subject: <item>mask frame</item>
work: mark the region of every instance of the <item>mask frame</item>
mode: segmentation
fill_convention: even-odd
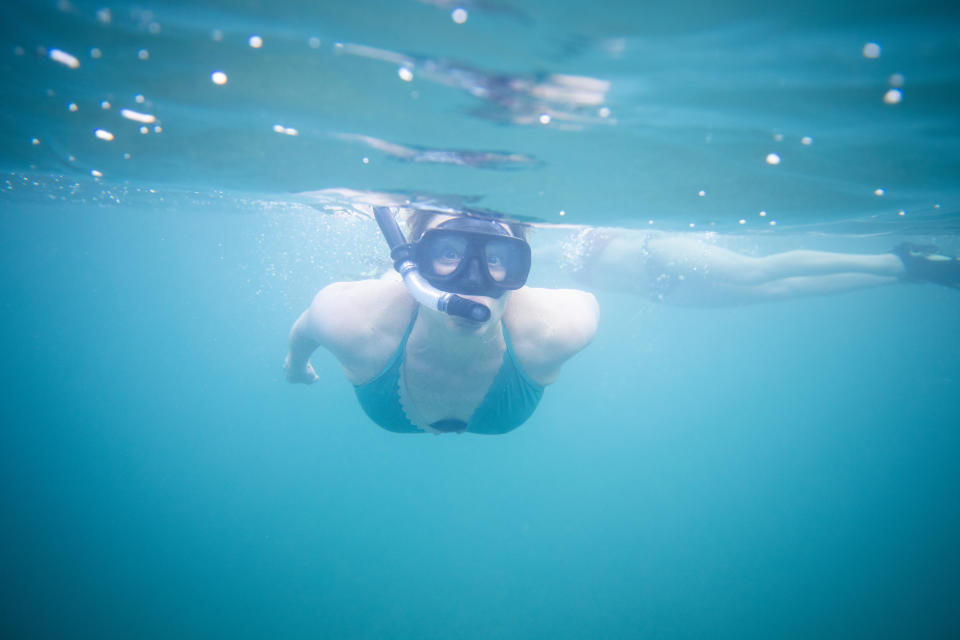
[[[447,292],[498,298],[506,291],[518,289],[525,285],[531,265],[531,250],[527,241],[505,233],[491,233],[441,225],[427,230],[414,245],[414,256],[419,272],[432,286]],[[462,253],[450,273],[441,273],[436,263],[443,260],[442,252],[451,249]],[[498,258],[503,266],[503,277],[497,278],[491,271],[491,258]]]

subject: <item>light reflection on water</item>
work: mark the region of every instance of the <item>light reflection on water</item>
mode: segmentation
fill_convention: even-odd
[[[784,26],[780,19],[716,22],[714,28],[639,33],[637,16],[624,9],[619,28],[594,17],[559,28],[553,10],[517,9],[506,3],[428,3],[379,7],[366,18],[340,7],[313,7],[298,21],[292,4],[242,10],[214,3],[193,12],[159,2],[147,7],[105,7],[65,1],[55,5],[8,5],[8,21],[24,26],[6,51],[3,69],[12,99],[4,128],[13,142],[6,152],[11,167],[99,174],[106,180],[289,192],[337,187],[484,194],[494,208],[554,221],[561,215],[580,223],[642,225],[652,219],[690,228],[744,224],[763,210],[782,228],[875,216],[896,223],[918,211],[947,218],[958,209],[953,168],[958,160],[958,126],[946,98],[957,92],[960,48],[944,24],[920,15],[908,24]],[[385,28],[392,18],[406,18],[416,37]],[[526,169],[498,177],[477,170]],[[884,184],[884,201],[871,197]]]

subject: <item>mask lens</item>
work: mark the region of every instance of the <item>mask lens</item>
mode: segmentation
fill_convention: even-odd
[[[484,252],[486,260],[486,267],[490,276],[495,282],[502,283],[507,279],[508,272],[511,268],[515,260],[511,259],[511,252],[509,244],[498,240],[492,240],[486,243]]]
[[[467,249],[467,242],[464,237],[451,234],[431,234],[424,248],[424,253],[421,268],[433,275],[440,277],[449,276],[461,265],[465,257]]]
[[[486,265],[491,278],[502,287],[512,289],[521,287],[526,280],[530,266],[530,253],[529,246],[521,240],[510,237],[490,239],[486,244],[484,251],[486,259]]]

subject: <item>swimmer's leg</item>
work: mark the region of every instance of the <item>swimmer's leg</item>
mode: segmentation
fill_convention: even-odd
[[[755,285],[782,279],[837,274],[862,274],[896,278],[904,273],[903,263],[895,254],[852,254],[805,250],[794,250],[762,257],[748,256],[692,238],[667,236],[650,238],[646,245],[650,262],[660,268],[668,270],[673,275],[700,278],[720,284],[734,284]]]
[[[899,283],[900,281],[897,277],[875,275],[863,273],[840,273],[821,276],[805,276],[784,278],[753,285],[723,283],[704,289],[695,283],[684,283],[668,298],[671,303],[683,306],[723,306],[787,300],[808,297],[838,294]]]

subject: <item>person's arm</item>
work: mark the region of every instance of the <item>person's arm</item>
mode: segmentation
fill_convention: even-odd
[[[332,283],[316,295],[309,308],[300,315],[289,333],[289,348],[284,365],[287,382],[311,384],[317,380],[317,375],[310,362],[311,355],[319,346],[329,350],[339,361],[348,380],[355,384],[371,378],[382,369],[400,340],[416,303],[409,296],[399,278]]]
[[[525,288],[517,292],[518,303],[511,308],[508,322],[515,352],[526,374],[537,384],[544,386],[553,383],[559,375],[562,365],[591,342],[597,330],[599,319],[599,308],[594,295],[582,290]]]
[[[289,349],[284,364],[284,369],[287,381],[293,383],[313,384],[319,378],[309,360],[310,356],[321,344],[320,340],[315,335],[311,328],[309,318],[311,309],[307,308],[299,317],[291,329],[289,336]]]
[[[339,359],[350,358],[356,350],[350,329],[358,324],[353,319],[354,306],[349,303],[363,295],[364,286],[362,282],[334,282],[318,292],[309,306],[299,317],[291,329],[289,336],[289,348],[284,364],[287,382],[310,384],[316,381],[318,377],[310,362],[310,357],[319,346],[328,349]]]

